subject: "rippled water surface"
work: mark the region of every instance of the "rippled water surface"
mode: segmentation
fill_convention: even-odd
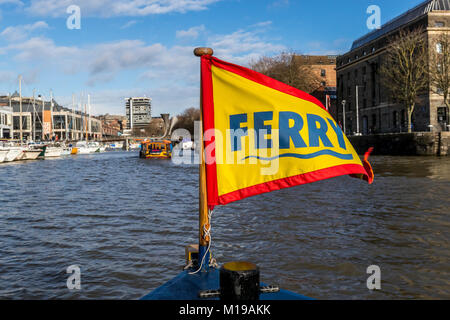
[[[178,166],[166,161],[139,160],[136,152],[112,152],[51,160],[0,164],[0,299],[137,299],[177,275],[184,265],[184,245],[197,242],[198,214],[198,170],[196,166]],[[374,184],[370,186],[356,179],[341,177],[249,198],[215,210],[213,217],[213,253],[219,263],[235,260],[248,260],[260,265],[262,281],[319,299],[349,299],[450,298],[450,158],[374,157],[370,158],[376,175]],[[66,286],[66,267],[77,264],[81,269],[81,291],[69,291]],[[374,264],[381,268],[381,291],[371,292],[366,287],[367,267]]]

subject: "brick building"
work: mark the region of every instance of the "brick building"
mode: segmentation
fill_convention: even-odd
[[[113,115],[106,114],[106,115],[99,116],[97,117],[102,123],[102,130],[103,137],[115,137],[123,133],[124,131],[127,127],[127,116]]]
[[[328,106],[330,113],[335,119],[337,114],[336,111],[336,56],[322,56],[300,55],[296,58],[301,60],[300,65],[307,65],[311,67],[311,71],[316,78],[319,79],[319,86],[313,91],[309,93],[317,98],[324,106]],[[326,99],[328,95],[329,99],[327,103]]]

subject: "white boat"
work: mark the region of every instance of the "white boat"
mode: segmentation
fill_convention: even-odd
[[[24,149],[23,151],[23,155],[22,160],[36,160],[39,156],[41,154],[42,150],[36,149]]]
[[[23,152],[24,148],[19,146],[15,146],[13,143],[9,142],[8,143],[0,142],[0,150],[7,151],[7,152],[3,161],[4,162],[9,162],[17,160],[19,160],[24,156]]]
[[[87,144],[91,151],[91,153],[98,152],[100,151],[100,144],[97,142],[90,142]]]
[[[132,150],[136,150],[140,149],[140,145],[141,147],[140,143],[131,143],[129,147],[131,151]]]
[[[183,140],[182,143],[182,149],[185,150],[189,150],[194,149],[194,145],[193,141],[189,140]]]
[[[19,160],[21,160],[23,156],[23,149],[19,147],[12,147],[8,149],[7,148],[8,152],[5,158],[4,162],[9,162]]]
[[[61,153],[61,156],[67,156],[71,154],[72,154],[72,148],[70,147],[64,147]]]
[[[5,159],[7,154],[9,151],[7,150],[0,150],[0,163],[4,162]]]
[[[45,151],[44,158],[51,158],[60,157],[63,150],[63,148],[61,147],[47,146]]]
[[[91,143],[86,143],[86,141],[80,141],[76,143],[76,148],[78,148],[78,154],[88,154],[96,152],[99,148],[100,147],[96,145]]]
[[[111,143],[107,145],[106,150],[111,151],[119,150],[123,149],[123,144],[122,142],[118,142],[116,143]]]

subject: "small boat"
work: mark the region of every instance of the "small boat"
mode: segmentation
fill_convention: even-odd
[[[182,150],[193,150],[195,147],[194,142],[190,140],[183,140],[181,143]]]
[[[61,156],[67,156],[72,154],[72,148],[70,147],[64,147],[61,153]]]
[[[53,158],[60,157],[63,151],[63,149],[62,147],[48,146],[47,146],[45,150],[44,158]]]
[[[108,150],[118,150],[123,149],[123,143],[119,142],[115,143],[110,143],[107,147]]]
[[[78,154],[89,154],[93,153],[97,151],[99,147],[97,145],[90,143],[85,142],[87,141],[79,141],[78,143],[77,141],[76,147],[78,150]]]
[[[10,162],[14,161],[21,160],[24,154],[23,153],[23,149],[22,147],[14,146],[14,145],[10,143],[8,144],[1,144],[0,147],[0,151],[3,151],[3,154],[6,150],[6,154],[4,156],[3,162]]]
[[[98,142],[93,141],[95,142],[90,142],[88,143],[88,147],[91,148],[91,153],[94,152],[104,152],[106,148]]]
[[[136,150],[140,149],[141,145],[142,144],[136,143],[131,143],[129,147],[130,150]]]
[[[139,154],[140,158],[153,159],[170,159],[172,155],[172,146],[171,142],[167,140],[161,141],[145,141],[141,143],[140,153]]]
[[[0,163],[4,162],[5,159],[8,152],[8,150],[0,150]]]
[[[23,151],[23,155],[22,160],[34,160],[38,159],[42,151],[43,150],[35,149],[24,149]]]
[[[8,154],[6,155],[5,162],[10,162],[20,160],[23,156],[23,151],[21,148],[13,147],[8,150]]]

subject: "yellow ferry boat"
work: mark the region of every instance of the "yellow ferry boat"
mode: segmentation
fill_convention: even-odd
[[[165,159],[170,159],[172,154],[172,147],[171,142],[167,140],[162,140],[164,141],[143,141],[141,144],[140,155],[139,153],[140,158],[144,158]]]

